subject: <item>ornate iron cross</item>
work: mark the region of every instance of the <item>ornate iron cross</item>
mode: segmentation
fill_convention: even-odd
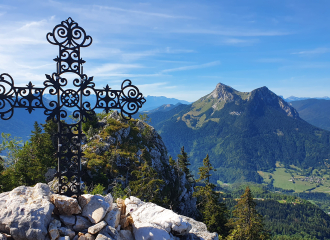
[[[52,120],[58,123],[58,148],[57,152],[58,164],[57,172],[55,175],[58,179],[58,193],[69,196],[81,194],[81,157],[83,154],[81,150],[81,143],[83,135],[81,127],[83,122],[92,117],[95,109],[101,109],[108,113],[111,109],[116,109],[120,110],[122,118],[129,119],[141,108],[145,100],[136,86],[132,85],[130,80],[124,80],[121,86],[121,90],[113,90],[107,85],[102,89],[96,89],[92,78],[83,73],[83,68],[82,64],[86,62],[80,56],[80,48],[90,46],[92,42],[92,38],[86,34],[85,30],[70,18],[55,26],[52,32],[48,33],[46,37],[49,43],[59,46],[59,54],[54,60],[56,63],[56,72],[51,75],[47,75],[42,88],[35,87],[30,81],[26,87],[15,87],[13,79],[9,74],[5,73],[0,75],[0,119],[7,120],[13,116],[14,108],[25,108],[30,113],[37,108],[42,108],[47,116],[47,121]],[[66,73],[73,73],[78,76],[72,82],[72,89],[65,89],[68,83],[67,79],[61,76]],[[61,120],[68,116],[68,110],[72,110],[74,118],[78,119],[77,123],[68,124]],[[49,94],[57,97],[57,101],[44,101],[43,94]],[[95,105],[83,99],[95,97]]]

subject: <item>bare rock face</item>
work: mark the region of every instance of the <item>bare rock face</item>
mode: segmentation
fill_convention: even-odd
[[[49,200],[50,190],[47,184],[38,183],[33,187],[20,186],[14,189],[10,192],[7,192],[0,194],[0,232],[8,233],[16,240],[44,240],[46,236],[48,226],[51,220],[51,215],[54,209],[54,205]]]
[[[78,203],[77,199],[76,199],[62,195],[57,194],[53,194],[50,199],[51,201],[55,206],[61,215],[70,215],[77,214],[81,213],[81,208]]]

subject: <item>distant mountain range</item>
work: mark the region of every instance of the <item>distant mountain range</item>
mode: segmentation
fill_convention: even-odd
[[[14,109],[14,113],[13,117],[9,120],[0,120],[0,132],[9,133],[13,136],[20,137],[24,141],[28,140],[32,130],[33,130],[33,125],[36,120],[39,123],[45,123],[46,117],[44,114],[44,110],[40,109],[35,109],[30,115],[27,110],[21,108],[19,109]],[[143,106],[141,111],[149,111],[160,107],[165,104],[178,104],[182,103],[185,104],[189,104],[189,102],[172,98],[168,98],[160,96],[161,97],[155,96],[148,96],[144,98],[146,98],[146,102]],[[45,102],[53,100],[57,101],[56,96],[48,94],[43,94]],[[87,100],[95,105],[96,99],[90,96]],[[101,113],[101,110],[97,111]],[[69,111],[69,116],[71,113]]]
[[[330,100],[330,98],[326,96],[324,97],[311,98],[309,97],[299,97],[291,96],[287,98],[282,97],[284,96],[279,95],[279,97],[283,98],[284,100],[288,102],[297,101],[309,99],[319,99]]]
[[[182,145],[191,157],[192,170],[196,173],[204,158],[208,153],[212,162],[218,171],[212,176],[214,181],[219,180],[226,182],[246,181],[261,182],[258,171],[270,171],[274,169],[276,162],[280,162],[286,166],[294,165],[304,169],[309,167],[320,168],[324,167],[330,157],[329,132],[313,126],[300,118],[298,112],[288,103],[265,87],[256,89],[251,92],[240,92],[223,84],[218,84],[212,92],[189,105],[182,104],[174,107],[167,111],[162,110],[149,113],[152,124],[161,135],[171,155],[175,157],[179,152]]]
[[[320,128],[330,131],[330,102],[329,100],[321,99],[304,99],[306,100],[294,101],[290,102],[290,105],[294,107],[299,113],[300,117],[309,123]]]
[[[179,103],[184,104],[190,104],[190,102],[184,100],[180,100],[173,98],[169,98],[162,96],[149,96],[144,97],[146,100],[145,104],[143,104],[142,109],[141,107],[140,111],[147,111],[152,110],[161,106],[165,104],[172,104],[174,105]],[[91,96],[86,98],[86,101],[89,101],[93,106],[96,102],[96,98],[95,95],[93,95]],[[48,94],[44,94],[44,97],[50,100],[56,100],[57,98],[57,96],[52,95]],[[103,110],[97,109],[96,112],[100,112]]]

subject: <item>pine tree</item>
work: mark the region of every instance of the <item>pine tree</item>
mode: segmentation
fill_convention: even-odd
[[[45,182],[45,174],[48,168],[56,166],[56,159],[55,150],[50,135],[42,132],[42,129],[36,121],[34,124],[34,129],[30,138],[29,142],[26,142],[22,149],[17,153],[18,159],[14,166],[16,178],[18,183],[30,186],[39,182]]]
[[[262,216],[257,212],[255,208],[256,204],[253,200],[253,197],[250,189],[247,187],[244,194],[243,194],[235,207],[233,214],[234,218],[230,219],[227,225],[228,227],[232,228],[231,232],[227,239],[234,240],[260,240],[269,239],[269,233],[264,229],[263,220]]]
[[[187,154],[184,149],[184,145],[181,149],[181,153],[179,154],[178,155],[178,166],[182,171],[183,172],[186,174],[186,178],[188,179],[192,176],[188,167],[190,165],[189,158]]]
[[[135,196],[139,198],[144,201],[148,201],[153,202],[157,204],[162,204],[162,199],[160,190],[165,183],[164,180],[158,178],[158,175],[154,168],[147,163],[147,161],[145,161],[138,169],[131,172],[131,173],[135,178],[136,179],[129,182],[129,186],[131,190],[131,195]]]
[[[210,183],[209,179],[211,175],[211,171],[216,171],[213,167],[210,162],[208,154],[203,160],[203,166],[199,168],[199,179],[196,180],[200,186],[196,186],[193,196],[197,197],[198,205],[198,209],[201,213],[202,216],[201,219],[207,226],[209,231],[216,232],[221,235],[224,236],[228,234],[228,227],[226,227],[227,219],[227,210],[225,204],[220,202],[220,194],[214,190],[216,184]]]

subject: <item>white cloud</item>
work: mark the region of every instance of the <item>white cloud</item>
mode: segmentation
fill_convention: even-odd
[[[108,64],[104,64],[100,67],[97,67],[93,69],[92,69],[89,71],[96,75],[100,75],[109,74],[109,72],[113,72],[117,71],[117,73],[120,72],[118,73],[124,72],[130,69],[142,68],[142,66],[138,64],[120,64],[106,63]]]
[[[303,55],[309,55],[320,54],[324,54],[330,52],[330,48],[315,48],[317,49],[303,51],[297,52],[292,53],[292,54]]]
[[[140,15],[144,16],[147,15],[162,18],[182,18],[191,19],[191,17],[183,16],[173,15],[161,13],[151,12],[135,10],[125,9],[116,7],[112,7],[104,6],[94,5],[100,8],[99,9],[103,10],[104,8],[105,10],[118,11],[127,13],[131,13]]]
[[[216,35],[229,36],[240,37],[238,36],[245,37],[251,37],[272,36],[279,36],[293,34],[289,32],[279,31],[273,30],[275,31],[269,31],[265,30],[265,31],[260,30],[242,29],[223,29],[219,30],[203,29],[175,29],[177,30],[172,30],[173,33],[195,34],[201,34]]]
[[[216,61],[207,63],[203,64],[197,65],[186,66],[175,68],[162,70],[161,72],[163,73],[179,71],[183,71],[195,69],[205,68],[215,66],[220,64],[220,61]]]
[[[246,39],[232,38],[228,38],[223,40],[223,43],[230,45],[234,45],[243,46],[250,45],[258,42],[260,40],[256,39]]]

